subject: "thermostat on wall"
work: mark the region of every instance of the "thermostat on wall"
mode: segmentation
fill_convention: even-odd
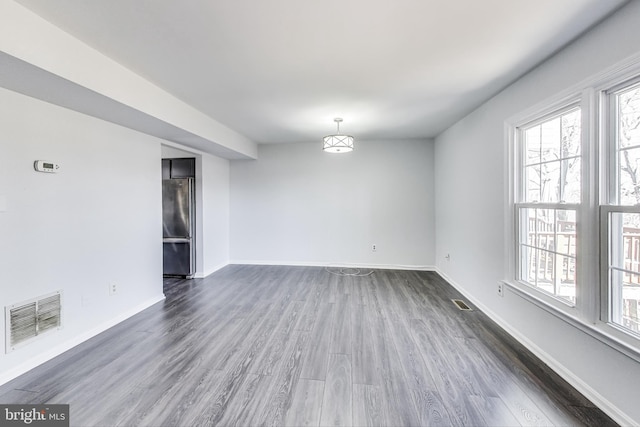
[[[38,160],[34,162],[34,166],[35,170],[41,172],[54,173],[58,171],[60,167],[58,164],[46,161],[40,160]]]

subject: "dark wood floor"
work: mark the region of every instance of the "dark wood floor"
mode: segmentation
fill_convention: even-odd
[[[377,270],[363,277],[336,275],[321,267],[229,266],[204,279],[166,281],[165,288],[167,299],[0,388],[0,403],[70,403],[72,426],[203,426],[218,425],[255,426],[356,425],[404,426],[615,425],[613,421],[503,332],[480,311],[458,311],[450,298],[463,298],[435,272]]]

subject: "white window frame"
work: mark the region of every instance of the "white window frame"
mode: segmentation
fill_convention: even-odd
[[[640,337],[611,322],[608,271],[608,211],[618,211],[615,205],[608,206],[611,182],[610,177],[613,166],[610,139],[611,125],[611,115],[605,105],[608,100],[607,93],[618,89],[633,81],[640,81],[640,54],[637,54],[510,118],[505,121],[505,216],[505,279],[501,281],[506,285],[505,289],[516,294],[573,326],[626,355],[640,362]],[[518,270],[519,256],[518,249],[517,190],[521,184],[517,175],[519,165],[516,148],[518,129],[550,116],[572,105],[579,105],[582,112],[582,184],[581,201],[577,214],[577,265],[576,302],[573,306],[545,292],[518,280],[520,276]],[[639,207],[624,207],[623,210],[637,212]]]
[[[616,93],[625,88],[640,84],[640,63],[618,75],[614,75],[600,83],[597,88],[599,94],[600,116],[600,145],[601,159],[600,166],[601,190],[599,195],[600,203],[600,274],[601,290],[600,319],[612,329],[612,333],[624,341],[635,340],[640,342],[640,334],[631,331],[613,321],[614,313],[611,283],[611,273],[612,255],[609,248],[611,223],[610,218],[612,213],[640,213],[640,205],[621,205],[619,200],[614,197],[617,192],[618,182],[617,169],[618,153],[616,144],[617,138],[616,121],[617,117],[614,100]]]
[[[613,321],[614,315],[613,299],[612,295],[615,291],[610,287],[611,271],[610,267],[612,255],[609,246],[610,238],[609,234],[611,225],[610,216],[613,213],[636,213],[640,214],[640,206],[606,205],[600,206],[600,219],[601,267],[601,302],[601,319],[611,327],[616,329],[619,333],[632,336],[640,341],[640,334],[632,332]]]
[[[506,215],[509,230],[506,234],[509,241],[507,248],[509,266],[506,270],[509,278],[505,283],[519,294],[534,303],[583,321],[591,321],[598,315],[594,313],[595,305],[591,303],[594,296],[585,297],[585,291],[591,288],[597,281],[592,274],[586,274],[582,271],[589,268],[594,264],[588,262],[588,256],[594,256],[593,251],[584,241],[582,234],[590,235],[590,230],[597,226],[597,219],[591,218],[588,209],[584,206],[590,206],[594,195],[590,186],[592,155],[592,148],[589,143],[591,132],[590,114],[592,110],[590,94],[575,90],[533,107],[505,122],[508,181],[508,198],[509,204]],[[523,154],[516,145],[520,144],[522,129],[544,121],[576,107],[581,110],[581,200],[580,204],[548,203],[524,203],[517,199],[523,188],[521,172]],[[577,218],[576,235],[579,236],[576,251],[576,266],[578,278],[576,285],[576,301],[575,305],[568,301],[555,296],[519,280],[520,276],[519,222],[518,215],[521,207],[540,208],[563,208],[575,210]]]
[[[550,109],[545,109],[542,115],[535,115],[524,119],[533,119],[518,124],[513,128],[514,148],[516,157],[514,168],[514,211],[516,231],[516,261],[515,279],[520,283],[571,307],[575,305],[567,300],[546,292],[521,280],[523,265],[523,256],[520,243],[522,231],[519,210],[523,208],[535,209],[576,210],[577,223],[580,223],[581,207],[582,202],[578,203],[561,203],[528,202],[517,200],[525,193],[525,154],[522,149],[523,147],[524,129],[530,128],[575,109],[581,109],[581,121],[583,120],[582,107],[579,96],[574,99],[563,100],[560,104],[551,105]],[[581,163],[585,160],[584,151],[585,138],[581,136]],[[582,182],[584,179],[584,168],[581,164]],[[578,250],[576,258],[578,259],[582,250]],[[585,185],[581,185],[581,193],[584,192]],[[581,134],[584,129],[581,123]],[[576,281],[576,289],[578,284]]]

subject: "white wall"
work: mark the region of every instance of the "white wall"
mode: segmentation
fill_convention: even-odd
[[[504,190],[507,173],[504,167],[505,149],[504,124],[506,119],[572,86],[576,83],[638,52],[640,48],[640,1],[631,3],[563,51],[521,79],[439,136],[435,144],[436,225],[437,229],[436,262],[439,270],[445,274],[471,298],[485,308],[576,386],[623,424],[640,424],[640,407],[638,403],[640,364],[601,343],[513,293],[506,292],[504,299],[497,296],[496,281],[505,278],[504,263],[506,256],[504,245]],[[451,261],[444,259],[447,253],[451,253]]]
[[[5,209],[0,208],[0,308],[58,290],[63,290],[63,328],[7,354],[0,350],[0,383],[163,298],[162,289],[161,200],[160,140],[0,88],[0,205],[5,204]],[[58,174],[35,173],[33,162],[38,159],[57,162],[62,166]],[[108,286],[110,282],[117,282],[117,294],[109,297]],[[4,334],[5,322],[3,316],[0,322]]]
[[[202,207],[202,231],[200,237],[202,241],[202,269],[199,269],[197,276],[204,277],[223,267],[229,263],[229,228],[230,194],[229,161],[210,155],[201,155],[201,179],[202,199],[201,203]]]
[[[433,141],[424,140],[407,141],[357,141],[354,152],[339,155],[323,153],[320,142],[259,146],[259,156],[257,161],[231,161],[231,260],[235,263],[316,264],[427,268],[434,265]],[[371,244],[377,244],[377,251],[372,253]]]

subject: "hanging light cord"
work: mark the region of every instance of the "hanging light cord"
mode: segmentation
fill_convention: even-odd
[[[331,274],[339,276],[344,276],[363,277],[371,275],[375,271],[371,270],[367,272],[363,272],[358,268],[346,268],[330,269],[329,267],[325,267],[325,271]]]

